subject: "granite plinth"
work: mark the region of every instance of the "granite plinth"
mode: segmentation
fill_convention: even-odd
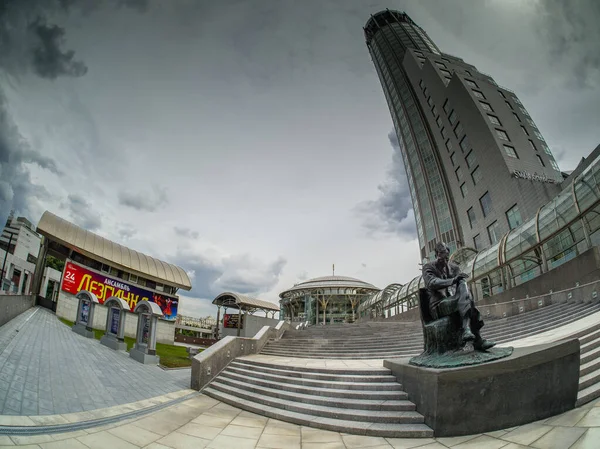
[[[577,397],[579,378],[579,340],[573,339],[546,344],[515,349],[511,356],[482,364],[445,369],[421,367],[409,364],[409,359],[384,360],[384,366],[390,369],[409,396],[409,400],[416,404],[417,411],[425,416],[425,423],[433,429],[435,436],[456,436],[488,432],[525,424],[550,417],[574,408]]]
[[[85,325],[78,323],[74,325],[73,324],[72,330],[78,334],[83,336],[87,338],[95,338],[95,334],[94,334],[93,330],[88,329]]]
[[[453,368],[463,366],[474,365],[489,362],[510,356],[513,351],[512,347],[493,348],[486,351],[473,351],[471,343],[471,350],[450,351],[443,354],[431,353],[424,353],[410,359],[409,363],[412,365],[433,368]]]
[[[146,352],[140,350],[133,347],[129,353],[130,357],[139,362],[145,364],[149,364],[158,365],[160,360],[159,356],[147,354]]]
[[[116,336],[106,334],[100,339],[100,343],[114,350],[123,351],[127,351],[127,344],[122,340],[117,339]]]

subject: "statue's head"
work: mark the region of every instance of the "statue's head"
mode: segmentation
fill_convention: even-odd
[[[450,251],[447,245],[443,242],[440,242],[436,244],[435,249],[435,254],[438,261],[448,262],[450,254]]]

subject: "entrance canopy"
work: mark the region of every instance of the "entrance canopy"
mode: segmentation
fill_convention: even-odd
[[[228,292],[224,292],[217,296],[212,303],[215,305],[248,312],[253,313],[258,310],[261,310],[265,312],[279,312],[280,310],[278,306],[273,303],[252,298],[238,293]]]

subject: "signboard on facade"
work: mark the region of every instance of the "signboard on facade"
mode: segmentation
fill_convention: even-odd
[[[538,174],[537,172],[531,173],[527,171],[523,170],[513,170],[512,175],[516,178],[524,179],[533,181],[550,183],[555,184],[553,183],[558,183],[561,181],[557,181],[551,178],[548,178],[546,174]]]
[[[238,328],[239,315],[237,314],[225,314],[223,320],[223,327],[226,328]],[[242,314],[242,321],[241,319],[240,329],[244,329],[244,319]]]
[[[119,297],[127,302],[132,312],[139,301],[145,300],[154,302],[160,307],[163,314],[163,319],[170,320],[175,320],[178,308],[178,299],[164,294],[155,292],[127,283],[122,280],[113,278],[104,274],[100,274],[72,262],[66,262],[62,283],[62,290],[68,293],[75,295],[82,290],[86,290],[96,295],[100,304],[102,304],[111,296]]]

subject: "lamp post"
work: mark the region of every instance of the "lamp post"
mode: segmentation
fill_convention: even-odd
[[[9,234],[9,238],[7,247],[5,253],[4,259],[2,267],[2,276],[0,280],[1,282],[2,280],[2,285],[0,285],[0,289],[2,289],[5,276],[5,269],[8,252],[9,252],[12,241],[13,235],[19,234],[8,231],[3,231]]]

